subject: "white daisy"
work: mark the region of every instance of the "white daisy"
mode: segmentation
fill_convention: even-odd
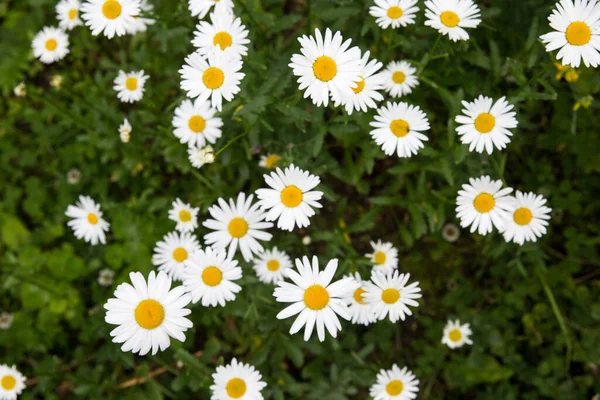
[[[209,388],[212,392],[211,400],[262,400],[263,396],[260,391],[267,386],[262,380],[262,375],[251,365],[238,362],[234,357],[230,365],[222,366],[218,366],[215,373],[211,375],[215,383]]]
[[[248,31],[242,23],[240,18],[227,11],[211,12],[210,17],[211,23],[202,20],[196,27],[192,44],[198,49],[198,53],[205,57],[215,52],[221,52],[227,49],[242,56],[247,55],[247,44],[251,43],[248,37]]]
[[[224,51],[210,54],[206,59],[197,52],[190,54],[185,60],[186,64],[179,71],[182,80],[180,84],[181,88],[187,92],[187,96],[191,98],[197,98],[201,101],[211,100],[212,106],[221,112],[223,99],[230,102],[239,91],[240,81],[244,78],[245,74],[240,72],[243,64],[239,55],[228,50]]]
[[[314,104],[327,106],[330,96],[335,103],[344,102],[346,98],[352,96],[352,89],[357,87],[360,80],[361,66],[360,49],[354,47],[350,49],[351,39],[346,40],[343,44],[342,34],[338,31],[333,35],[331,30],[327,27],[324,39],[319,29],[315,29],[315,37],[304,35],[298,38],[301,45],[301,54],[294,54],[289,65],[293,70],[293,75],[298,76],[299,90],[307,89],[304,94],[305,98],[310,96]]]
[[[154,18],[143,17],[135,14],[134,19],[135,23],[130,27],[128,33],[134,34],[147,31],[148,25],[152,25],[156,22]],[[154,6],[146,0],[140,0],[140,12],[146,15],[148,14],[152,14],[154,10]]]
[[[123,124],[119,126],[119,130],[120,138],[124,143],[128,143],[130,140],[130,134],[132,130],[132,127],[129,122],[127,118],[125,118]]]
[[[321,208],[322,206],[318,201],[322,198],[323,192],[313,190],[320,182],[320,178],[296,167],[292,164],[283,171],[279,167],[269,175],[263,175],[266,183],[270,188],[263,188],[256,191],[260,206],[264,210],[268,210],[266,217],[267,222],[277,220],[277,227],[283,230],[292,231],[296,225],[300,228],[310,226],[309,218],[315,214],[313,208]]]
[[[532,193],[524,193],[516,191],[515,198],[509,210],[509,214],[504,223],[504,227],[503,236],[507,242],[514,242],[522,245],[527,241],[536,242],[538,237],[542,237],[546,233],[548,222],[552,209],[545,206],[547,201],[543,196]]]
[[[351,316],[351,323],[356,324],[368,325],[371,323],[375,322],[377,318],[373,312],[372,304],[367,303],[363,296],[365,292],[365,283],[359,273],[356,272],[353,274],[345,276],[355,281],[359,285],[348,299],[347,299],[350,305],[349,309]]]
[[[191,16],[198,16],[199,19],[203,19],[214,5],[214,12],[221,11],[226,11],[230,13],[233,13],[234,4],[232,0],[188,0],[188,7],[191,12]]]
[[[419,83],[416,73],[418,70],[406,61],[393,61],[388,64],[381,74],[383,78],[383,87],[392,97],[401,97],[412,92],[413,88],[417,86]]]
[[[507,129],[516,128],[518,123],[515,117],[516,113],[513,111],[514,106],[506,101],[505,97],[501,97],[494,105],[492,98],[481,95],[471,103],[462,100],[463,108],[462,115],[457,116],[455,121],[461,125],[456,128],[457,133],[461,136],[461,142],[465,144],[470,144],[469,151],[475,151],[482,153],[485,149],[488,154],[492,154],[494,146],[499,150],[504,149],[509,142],[510,144],[512,133]]]
[[[425,15],[427,19],[424,24],[437,30],[442,34],[448,36],[452,41],[465,40],[469,40],[469,35],[464,28],[475,28],[481,23],[480,15],[480,11],[476,4],[471,0],[428,0],[424,2],[427,9]]]
[[[72,168],[67,172],[67,176],[66,178],[68,183],[72,185],[75,185],[79,183],[82,175],[80,170],[76,168]]]
[[[115,79],[113,89],[118,92],[117,96],[121,102],[131,103],[139,101],[143,96],[145,83],[149,76],[144,74],[144,70],[136,71],[132,71],[127,73],[121,70]]]
[[[466,344],[472,345],[472,341],[469,337],[472,333],[470,326],[468,323],[461,325],[459,320],[453,321],[449,320],[446,325],[444,329],[442,338],[441,343],[446,344],[449,348],[453,349],[461,347]]]
[[[178,232],[171,232],[164,236],[162,241],[157,241],[152,260],[152,264],[158,267],[158,271],[164,271],[172,279],[178,281],[182,281],[185,262],[192,253],[201,248],[195,235],[188,232],[176,233]]]
[[[448,223],[444,225],[444,226],[441,233],[443,238],[447,241],[451,243],[455,243],[460,237],[460,228],[456,225],[452,223]]]
[[[192,232],[197,228],[198,224],[197,217],[199,210],[199,208],[194,208],[188,203],[184,203],[178,198],[172,203],[172,207],[168,213],[168,218],[173,221],[177,223],[175,229],[181,232]]]
[[[71,30],[78,26],[82,25],[83,23],[79,16],[79,11],[81,4],[79,0],[62,0],[57,3],[55,8],[58,21],[59,19],[59,27],[66,30]]]
[[[73,218],[66,224],[72,228],[75,236],[79,239],[83,239],[87,242],[95,246],[98,242],[106,244],[105,232],[108,232],[110,224],[103,219],[100,209],[100,205],[95,203],[93,199],[87,196],[79,195],[79,201],[74,205],[69,205],[65,213],[68,217]]]
[[[370,134],[377,144],[381,146],[385,154],[390,156],[397,152],[398,157],[404,158],[416,155],[419,149],[424,147],[423,141],[428,141],[428,137],[420,132],[430,130],[430,126],[426,114],[417,106],[410,105],[404,102],[396,103],[388,102],[386,105],[379,109],[374,121],[369,124],[376,129],[371,130]]]
[[[213,145],[222,134],[221,128],[223,125],[222,119],[214,116],[217,111],[211,107],[209,102],[196,99],[193,103],[191,100],[185,99],[175,110],[175,114],[172,121],[174,128],[174,134],[182,143],[190,146],[201,147],[205,146],[207,142]]]
[[[25,383],[26,379],[16,368],[13,364],[12,368],[3,363],[0,367],[0,399],[5,400],[16,400],[17,398],[26,387]]]
[[[422,297],[420,288],[417,281],[406,286],[411,274],[401,274],[397,271],[394,271],[386,275],[376,272],[372,272],[371,281],[365,284],[365,293],[362,295],[366,302],[372,305],[374,315],[380,320],[384,320],[388,315],[391,322],[396,322],[400,318],[403,322],[407,315],[412,315],[412,311],[407,306],[418,307],[418,302],[414,300]]]
[[[262,252],[255,258],[253,267],[260,281],[264,283],[276,283],[282,280],[287,276],[287,271],[293,266],[289,257],[284,251],[278,250],[276,246],[273,249]]]
[[[269,169],[273,169],[276,168],[281,158],[279,155],[275,154],[268,154],[266,155],[262,155],[259,162],[259,166],[265,168]]]
[[[192,165],[196,168],[200,168],[206,164],[212,163],[215,161],[215,157],[213,147],[210,145],[203,147],[199,147],[193,146],[188,148],[188,157]]]
[[[376,242],[370,241],[373,252],[365,255],[373,265],[372,271],[381,273],[386,275],[398,268],[398,250],[389,242],[383,242],[379,240]]]
[[[131,32],[136,23],[135,18],[140,14],[140,4],[139,0],[87,0],[81,7],[81,17],[90,28],[94,36],[98,35],[102,33],[109,39],[113,38],[115,34],[121,36]]]
[[[0,312],[0,330],[5,330],[9,329],[12,325],[14,319],[14,315],[11,313],[6,312],[2,312],[1,314]]]
[[[110,286],[113,284],[114,280],[114,273],[115,272],[110,269],[105,268],[105,269],[100,270],[99,275],[97,280],[99,285],[106,287]]]
[[[415,399],[419,390],[418,386],[419,381],[414,374],[405,367],[400,369],[395,363],[390,370],[381,370],[377,376],[377,381],[370,389],[370,396],[375,400],[410,400]]]
[[[352,319],[346,300],[358,287],[358,283],[353,279],[347,277],[331,283],[338,266],[338,259],[333,259],[329,261],[324,271],[319,271],[319,262],[315,255],[312,259],[312,267],[308,257],[304,256],[302,260],[298,259],[295,261],[298,272],[292,269],[288,270],[287,276],[293,283],[279,281],[274,293],[276,301],[286,303],[293,303],[277,314],[277,319],[285,319],[299,314],[288,333],[295,334],[305,325],[304,340],[309,341],[315,324],[318,337],[321,342],[325,340],[325,327],[334,339],[342,328],[337,315],[347,320]]]
[[[69,39],[67,34],[62,30],[58,28],[49,27],[45,27],[37,33],[32,42],[33,55],[43,63],[48,64],[53,63],[62,59],[69,53]]]
[[[383,84],[384,78],[382,74],[377,74],[377,71],[380,70],[383,64],[375,59],[369,61],[370,52],[366,51],[361,59],[361,71],[359,76],[359,80],[354,83],[359,86],[351,88],[353,93],[344,97],[342,100],[348,114],[352,114],[353,110],[366,112],[370,108],[376,108],[378,104],[374,103],[383,100],[383,96],[379,91],[383,89]],[[334,101],[334,105],[337,106],[341,103]]]
[[[142,356],[146,354],[151,350],[154,356],[159,350],[164,351],[170,346],[170,336],[182,342],[186,340],[184,332],[193,326],[192,322],[184,317],[190,314],[190,309],[184,308],[190,301],[190,296],[182,285],[171,289],[171,280],[166,273],[150,271],[147,283],[141,272],[132,272],[128,275],[133,285],[126,283],[119,284],[114,293],[115,298],[110,298],[103,307],[107,310],[105,320],[108,324],[120,325],[110,332],[113,343],[123,343],[121,350],[125,352],[131,351]]]
[[[483,177],[469,179],[469,184],[462,184],[463,190],[458,191],[456,212],[462,228],[471,226],[471,233],[478,229],[478,234],[485,235],[492,231],[492,226],[495,226],[499,231],[503,231],[505,225],[504,220],[510,217],[509,211],[514,200],[511,196],[507,196],[514,190],[511,188],[506,188],[502,189],[502,180],[492,181],[489,176],[481,176]]]
[[[582,59],[585,66],[597,67],[600,63],[600,3],[595,0],[575,0],[574,4],[572,0],[562,0],[556,4],[552,14],[548,18],[550,26],[556,31],[539,36],[546,46],[546,51],[550,52],[560,48],[556,58],[562,60],[562,64],[576,68],[580,66]]]
[[[200,249],[192,254],[185,263],[183,284],[192,297],[192,300],[194,304],[201,300],[202,306],[207,307],[225,306],[226,302],[235,300],[237,293],[241,291],[241,287],[237,284],[233,282],[242,278],[242,269],[238,266],[238,262],[232,259],[228,259],[225,250],[217,251],[210,247],[206,247],[204,250]]]
[[[375,6],[371,6],[369,10],[370,15],[376,18],[376,22],[381,28],[385,29],[391,26],[395,29],[401,26],[404,27],[410,24],[414,24],[416,15],[419,10],[417,6],[417,0],[375,0]]]

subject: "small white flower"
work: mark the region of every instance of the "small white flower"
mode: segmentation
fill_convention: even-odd
[[[503,233],[504,239],[508,242],[514,242],[522,245],[527,241],[535,242],[546,233],[548,222],[552,209],[545,206],[547,201],[543,196],[532,193],[524,193],[517,191],[513,202],[508,210],[509,213],[504,222],[505,229]]]
[[[414,24],[416,15],[419,10],[417,6],[417,0],[375,0],[375,6],[371,6],[369,10],[370,15],[376,18],[376,22],[381,28],[385,29],[390,26],[395,29],[401,26],[404,27],[410,24]]]
[[[260,281],[264,283],[276,283],[282,280],[287,276],[287,271],[293,266],[289,257],[284,251],[278,250],[276,246],[273,249],[262,252],[255,258],[253,267]]]
[[[54,75],[52,77],[51,76],[50,85],[56,89],[60,89],[62,85],[63,81],[63,77],[60,75]]]
[[[225,366],[218,366],[215,373],[212,376],[214,383],[210,388],[212,393],[211,400],[263,400],[263,396],[260,391],[267,386],[262,380],[262,375],[252,365],[239,362],[234,358],[230,364]]]
[[[139,101],[143,96],[145,83],[149,76],[144,74],[144,70],[127,72],[127,73],[121,70],[115,79],[113,88],[117,93],[119,100],[126,103],[131,103]]]
[[[388,315],[391,322],[404,321],[407,315],[412,315],[412,311],[407,306],[418,307],[418,302],[414,299],[422,298],[421,291],[417,281],[406,286],[411,274],[400,274],[397,270],[386,275],[376,272],[372,272],[371,281],[366,283],[363,297],[367,303],[371,304],[373,308],[373,312],[379,320],[384,320]]]
[[[447,241],[451,243],[455,243],[460,237],[460,228],[456,225],[452,223],[446,223],[442,229],[442,237]]]
[[[203,165],[213,163],[215,159],[214,151],[211,145],[208,145],[204,147],[197,147],[193,146],[188,148],[188,157],[192,165],[196,168],[201,168]]]
[[[248,38],[248,31],[241,21],[241,19],[236,17],[228,11],[222,11],[220,12],[214,12],[210,14],[210,18],[211,22],[201,21],[196,27],[192,44],[198,49],[198,53],[205,57],[216,52],[221,52],[227,49],[241,56],[246,56],[248,48],[247,45],[251,42]]]
[[[181,232],[191,232],[195,230],[198,226],[197,216],[200,208],[193,208],[189,203],[184,203],[178,198],[172,203],[172,207],[167,214],[169,219],[176,222],[177,224],[175,229]]]
[[[417,70],[411,64],[406,61],[391,61],[381,74],[383,78],[383,87],[392,97],[401,97],[412,92],[413,88],[417,86],[419,82],[416,74]]]
[[[14,365],[11,367],[5,364],[0,364],[0,399],[5,400],[16,400],[26,386],[25,382],[26,380],[25,376],[18,371]]]
[[[71,30],[78,26],[82,25],[83,23],[79,16],[79,11],[81,4],[79,0],[62,0],[57,3],[56,8],[57,19],[59,20],[59,24],[60,28],[67,30]]]
[[[226,11],[230,13],[233,13],[234,4],[232,0],[188,0],[188,7],[191,12],[191,16],[198,16],[199,19],[203,19],[214,5],[214,12]]]
[[[302,238],[302,244],[306,246],[309,246],[312,242],[311,236],[307,235]]]
[[[110,224],[103,219],[100,209],[100,205],[95,203],[90,197],[86,196],[80,195],[79,200],[75,205],[69,205],[65,213],[68,217],[73,218],[66,224],[72,228],[75,235],[78,239],[83,239],[87,242],[95,246],[98,242],[105,244],[105,233],[109,230]]]
[[[183,277],[185,262],[194,252],[201,248],[195,235],[188,232],[176,233],[178,232],[171,232],[164,236],[162,241],[157,241],[152,260],[152,264],[158,267],[158,271],[164,271],[173,280],[178,281],[182,281]]]
[[[369,325],[377,320],[377,316],[373,312],[373,306],[365,300],[364,296],[366,284],[358,272],[356,272],[352,275],[345,276],[355,281],[359,286],[347,300],[350,304],[349,309],[351,316],[351,323],[356,324]]]
[[[48,64],[53,63],[62,59],[69,53],[69,39],[67,34],[62,30],[58,28],[49,27],[45,27],[37,33],[32,42],[33,55],[43,63]]]
[[[78,184],[79,183],[81,178],[81,174],[80,170],[76,168],[71,168],[67,173],[67,182],[72,185]]]
[[[90,28],[94,36],[98,35],[102,33],[109,39],[113,38],[115,34],[118,36],[122,36],[131,32],[136,24],[136,18],[140,12],[140,4],[139,0],[87,0],[81,7],[81,17]]]
[[[185,99],[175,110],[175,114],[172,121],[174,128],[174,135],[179,139],[181,143],[196,147],[204,147],[207,143],[214,144],[222,134],[221,128],[223,125],[222,119],[215,116],[216,110],[212,108],[209,102],[196,99],[193,103],[191,100]]]
[[[379,240],[376,242],[370,241],[373,252],[365,255],[373,265],[372,271],[381,273],[386,275],[398,268],[398,250],[389,242],[383,242]]]
[[[348,114],[352,114],[353,110],[366,112],[370,108],[377,108],[376,102],[383,100],[383,96],[379,91],[383,89],[384,76],[375,72],[381,69],[383,64],[375,59],[369,61],[370,52],[366,51],[361,59],[361,67],[359,79],[355,84],[359,86],[351,88],[353,93],[341,99],[343,103]],[[334,105],[337,106],[341,103],[334,100]]]
[[[119,128],[119,132],[122,142],[127,143],[130,141],[130,134],[132,130],[132,127],[129,122],[127,118],[125,118],[123,123]]]
[[[466,344],[472,345],[472,341],[469,337],[472,333],[470,326],[468,323],[461,325],[459,320],[453,321],[449,320],[446,325],[444,329],[442,338],[441,343],[446,344],[449,348],[453,349],[461,347]]]
[[[476,4],[471,0],[428,0],[424,2],[427,9],[425,15],[427,19],[424,24],[437,30],[442,34],[448,36],[452,41],[465,40],[469,40],[469,35],[464,28],[476,28],[481,22],[480,15],[480,11]]]
[[[12,325],[14,319],[14,315],[11,313],[6,312],[2,312],[1,314],[0,312],[0,330],[5,330],[9,329]]]
[[[114,271],[106,268],[102,269],[99,273],[98,279],[98,284],[102,286],[107,287],[112,285],[114,281]]]
[[[26,88],[26,86],[24,82],[20,82],[13,90],[15,96],[20,97],[25,97],[27,93]]]
[[[410,400],[415,399],[419,390],[418,386],[419,381],[414,374],[405,367],[400,369],[395,363],[390,370],[381,370],[377,376],[377,381],[370,389],[370,396],[375,400]]]

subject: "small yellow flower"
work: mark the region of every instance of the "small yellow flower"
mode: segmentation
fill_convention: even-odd
[[[579,78],[579,74],[576,70],[572,69],[565,73],[565,80],[570,83],[572,83],[576,82]]]
[[[579,99],[575,104],[573,108],[574,112],[575,111],[582,107],[586,109],[588,109],[592,103],[594,99],[591,95],[589,95]]]
[[[565,66],[559,63],[555,62],[554,61],[554,65],[558,72],[556,73],[555,78],[559,82],[563,77],[567,82],[572,83],[577,81],[579,77],[578,71],[574,69],[569,66]]]

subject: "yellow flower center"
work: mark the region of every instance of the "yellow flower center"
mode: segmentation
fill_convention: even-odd
[[[335,62],[331,57],[325,56],[321,56],[316,59],[313,65],[313,71],[316,77],[320,80],[324,82],[328,82],[336,76],[337,72],[337,66]]]
[[[275,271],[279,270],[280,266],[280,265],[279,261],[275,259],[272,259],[268,261],[266,265],[268,270],[275,272]]]
[[[356,289],[353,295],[354,298],[356,302],[357,302],[360,304],[366,304],[364,300],[363,295],[365,292],[366,291],[362,288],[357,288],[359,289]]]
[[[385,263],[387,258],[385,253],[381,251],[377,251],[374,256],[374,261],[376,264],[381,265]]]
[[[76,18],[78,13],[77,9],[73,9],[75,8],[71,9],[70,9],[68,13],[68,17],[71,21],[72,20]]]
[[[88,222],[93,225],[96,225],[98,222],[98,218],[95,214],[91,213],[89,213],[87,217]]]
[[[266,158],[265,163],[265,167],[268,168],[273,168],[280,159],[280,156],[276,155],[270,155]]]
[[[281,193],[280,196],[282,202],[286,207],[293,208],[297,207],[302,202],[303,198],[303,193],[298,187],[293,185],[289,185],[284,188]]]
[[[397,302],[400,297],[400,292],[396,289],[390,288],[383,290],[381,298],[387,304],[393,304]]]
[[[156,328],[161,325],[164,319],[164,309],[162,305],[157,301],[152,299],[148,299],[140,302],[135,310],[135,317],[136,321],[142,328],[150,330]]]
[[[393,120],[390,125],[390,128],[393,134],[397,137],[403,137],[407,135],[409,131],[409,125],[407,121],[399,119],[395,120]]]
[[[179,247],[175,249],[173,253],[173,257],[176,261],[180,263],[184,261],[188,258],[188,253],[184,248],[180,247]]]
[[[45,48],[49,51],[53,51],[56,49],[57,45],[57,41],[54,39],[48,39],[45,44]]]
[[[181,210],[179,213],[179,219],[183,222],[189,222],[192,218],[192,216],[190,212],[186,210]]]
[[[121,14],[122,8],[119,2],[115,0],[106,0],[102,7],[102,12],[104,16],[108,19],[114,19],[120,16]]]
[[[206,123],[206,122],[204,118],[198,115],[194,115],[189,119],[188,123],[188,127],[195,133],[201,133],[205,129]]]
[[[387,16],[392,19],[396,19],[401,17],[403,15],[403,11],[400,7],[396,6],[392,6],[388,9],[387,14]]]
[[[481,193],[474,199],[474,206],[477,211],[481,213],[488,213],[494,208],[495,204],[495,200],[493,196],[488,193]]]
[[[125,85],[127,90],[132,91],[136,90],[138,85],[137,78],[133,77],[130,77],[126,79]]]
[[[394,396],[398,395],[402,392],[403,388],[403,383],[399,380],[391,380],[386,386],[386,391],[390,396]]]
[[[325,288],[318,284],[314,284],[306,289],[304,293],[304,300],[305,304],[309,309],[314,310],[320,310],[326,307],[329,301],[329,294]]]
[[[229,233],[235,238],[240,238],[246,235],[248,229],[248,225],[245,219],[238,217],[232,219],[229,223],[228,228]]]
[[[397,71],[393,73],[392,78],[393,82],[397,84],[401,84],[405,81],[406,77],[406,75],[401,71]]]
[[[214,67],[208,67],[204,72],[202,78],[203,82],[207,88],[212,90],[217,89],[223,84],[224,80],[224,74],[222,70],[218,68]]]
[[[12,390],[16,385],[16,380],[13,376],[9,375],[5,375],[2,379],[1,381],[1,385],[4,390]]]
[[[448,27],[452,28],[457,26],[460,20],[459,16],[454,12],[452,11],[445,11],[441,13],[440,17],[440,21],[447,27]]]
[[[208,266],[202,273],[202,279],[204,283],[208,286],[213,287],[218,285],[222,280],[223,275],[220,269],[215,266]]]
[[[495,117],[488,113],[481,113],[476,117],[474,124],[477,131],[483,134],[489,133],[495,126]]]
[[[526,208],[520,208],[515,211],[513,216],[515,223],[522,226],[527,225],[531,222],[532,218],[532,213],[530,209]]]
[[[246,385],[245,381],[239,378],[233,378],[227,383],[226,387],[226,391],[228,396],[235,399],[240,398],[246,393]]]
[[[227,32],[222,31],[215,34],[215,35],[213,39],[213,43],[216,47],[216,45],[220,46],[221,50],[224,50],[232,44],[232,39],[231,35]]]
[[[572,45],[579,46],[587,44],[591,39],[592,32],[589,26],[584,22],[580,21],[576,21],[571,23],[567,28],[566,33],[566,38],[568,42]]]
[[[356,94],[358,94],[364,90],[365,85],[365,81],[363,77],[361,76],[359,76],[359,80],[355,82],[358,85],[357,88],[352,88],[353,92]]]
[[[460,330],[458,329],[453,329],[453,330],[449,332],[449,339],[453,342],[457,342],[461,340],[462,336],[462,334]]]

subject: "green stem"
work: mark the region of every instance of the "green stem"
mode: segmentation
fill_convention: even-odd
[[[420,76],[432,57],[440,41],[442,36],[442,34],[438,34],[438,36],[434,44],[429,53],[425,56],[421,65],[417,73],[418,76]]]
[[[245,136],[248,134],[248,131],[245,132],[233,138],[228,142],[221,148],[215,153],[215,158],[220,154],[232,144],[236,141]]]

